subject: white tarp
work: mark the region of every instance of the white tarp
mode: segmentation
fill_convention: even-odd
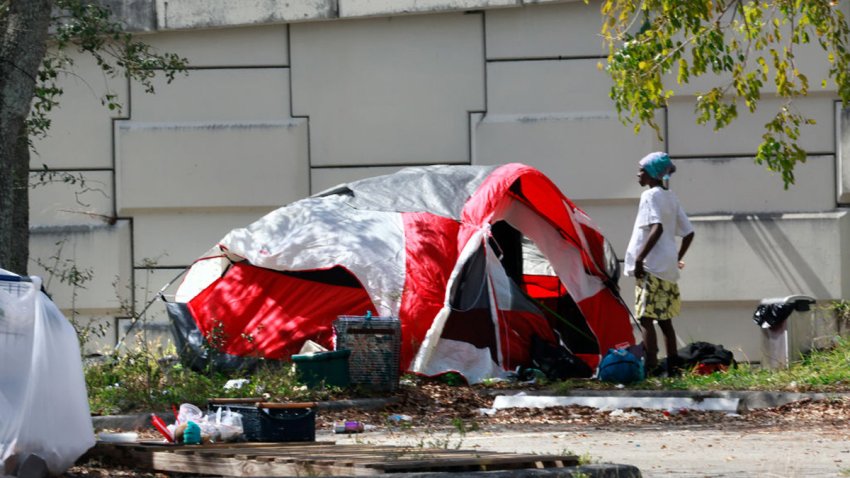
[[[31,277],[32,282],[16,280],[16,276],[0,269],[0,472],[4,469],[7,460],[15,460],[20,463],[33,453],[45,461],[50,473],[61,474],[95,443],[78,341],[75,330],[54,304],[41,290],[41,279]]]
[[[295,271],[325,269],[331,263],[345,267],[359,279],[381,315],[398,316],[405,279],[405,251],[404,228],[401,215],[397,213],[354,209],[347,205],[348,198],[340,195],[323,198],[307,198],[274,211],[247,227],[232,230],[220,243],[230,255],[247,259],[252,265],[274,270]],[[179,292],[190,285],[188,275]]]

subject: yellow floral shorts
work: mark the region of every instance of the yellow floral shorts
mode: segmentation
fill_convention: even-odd
[[[677,283],[664,280],[647,273],[642,279],[636,279],[635,300],[635,316],[639,318],[643,317],[661,320],[668,320],[679,315],[681,308],[680,293]]]

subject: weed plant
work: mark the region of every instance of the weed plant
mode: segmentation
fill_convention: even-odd
[[[183,403],[192,403],[204,409],[210,398],[259,397],[269,401],[311,401],[332,399],[341,395],[343,391],[334,387],[321,387],[309,389],[298,381],[291,363],[282,363],[263,360],[258,368],[247,374],[243,372],[223,373],[212,371],[197,372],[182,365],[176,358],[176,352],[173,347],[165,348],[136,347],[86,364],[84,372],[88,391],[90,407],[93,414],[100,415],[158,411],[166,411]],[[247,379],[248,383],[240,388],[224,389],[230,379]]]
[[[89,397],[90,408],[93,414],[116,414],[140,411],[157,411],[168,410],[172,404],[188,403],[203,404],[209,398],[217,395],[229,378],[220,374],[198,374],[163,356],[159,356],[148,349],[135,349],[106,357],[96,362],[89,362],[85,368],[85,376]]]

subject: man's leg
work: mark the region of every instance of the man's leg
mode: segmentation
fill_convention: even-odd
[[[645,366],[647,373],[655,369],[658,365],[657,356],[658,351],[657,336],[654,325],[654,318],[640,317],[639,321],[641,326],[645,352]]]
[[[679,360],[676,341],[676,334],[671,320],[659,320],[658,323],[664,336],[665,346],[667,357],[667,368],[668,376],[672,376],[678,373]]]

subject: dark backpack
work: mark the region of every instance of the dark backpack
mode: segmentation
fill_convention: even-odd
[[[641,381],[645,378],[644,366],[641,360],[628,350],[624,349],[611,349],[600,362],[598,370],[597,378],[602,381],[624,384],[628,384]]]
[[[588,378],[592,376],[593,372],[591,368],[583,361],[571,352],[564,345],[556,345],[549,342],[545,341],[536,335],[531,336],[531,344],[530,353],[532,365],[545,374],[548,379],[553,380],[564,380],[570,378]]]

